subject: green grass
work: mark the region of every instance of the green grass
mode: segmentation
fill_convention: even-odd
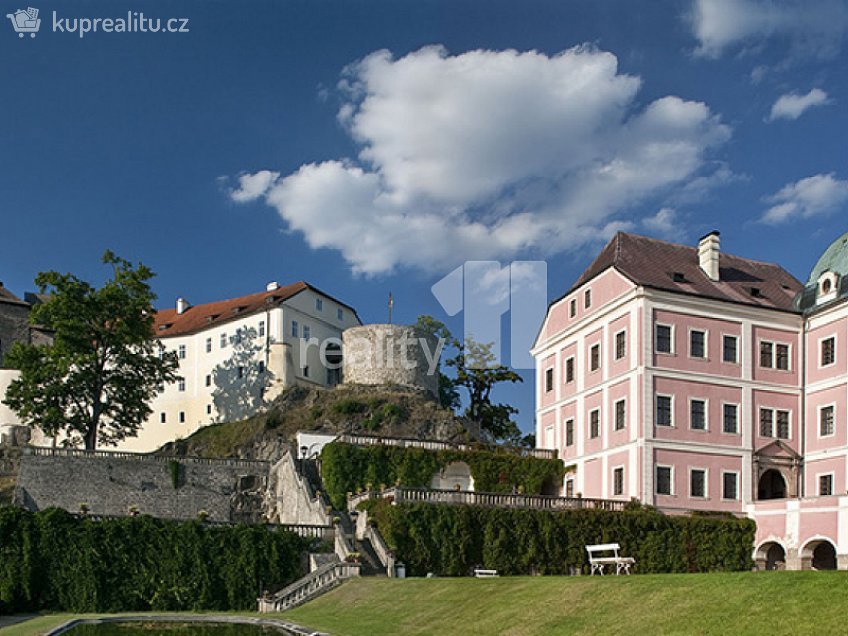
[[[644,575],[628,577],[508,577],[497,579],[419,579],[397,580],[368,578],[355,580],[301,607],[279,615],[279,618],[337,635],[454,634],[507,634],[516,636],[574,634],[752,634],[845,634],[848,611],[848,572],[767,572],[753,573],[670,575]],[[40,634],[72,617],[68,615],[42,616],[12,627],[0,629],[0,636],[26,636]]]

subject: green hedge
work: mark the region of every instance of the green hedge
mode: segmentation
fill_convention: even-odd
[[[257,597],[263,589],[276,590],[303,576],[300,556],[309,543],[293,533],[268,529],[262,526],[208,526],[195,521],[181,522],[159,520],[145,516],[97,521],[78,518],[60,509],[48,509],[36,514],[14,507],[0,507],[0,604],[7,612],[41,610],[79,612],[238,610],[255,609]]]
[[[410,504],[392,505],[388,500],[372,500],[361,506],[377,524],[383,537],[412,575],[421,576],[429,572],[449,576],[467,575],[474,566],[496,569],[503,574],[567,574],[576,569],[589,572],[585,545],[616,542],[621,544],[621,555],[636,558],[636,572],[646,573],[728,571],[743,571],[752,568],[751,554],[756,526],[752,520],[678,516],[667,516],[650,509],[633,509],[623,512],[584,510],[557,512],[500,509],[456,505]]]
[[[333,505],[338,508],[344,508],[347,493],[383,486],[389,487],[399,485],[410,487],[428,487],[433,475],[452,462],[462,461],[468,464],[475,483],[475,490],[482,492],[511,492],[515,485],[528,494],[540,494],[544,483],[562,484],[564,465],[560,460],[522,457],[508,451],[489,448],[469,451],[433,451],[417,448],[406,448],[386,446],[361,446],[335,442],[325,446],[321,454],[323,483]]]

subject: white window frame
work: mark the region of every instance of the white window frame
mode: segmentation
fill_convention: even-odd
[[[263,338],[265,337],[266,329],[266,325],[265,320],[260,320],[258,324],[258,330],[257,328],[258,337]]]
[[[290,331],[291,337],[298,338],[300,337],[300,326],[297,320],[291,320]]]
[[[600,341],[594,343],[589,346],[589,373],[595,373],[601,371],[603,364],[602,358],[603,352]],[[593,351],[596,347],[598,351],[597,359],[598,361],[598,366],[594,369],[592,368],[593,358]]]
[[[659,427],[668,428],[675,428],[675,396],[672,394],[667,394],[655,393],[654,406],[654,425]],[[670,423],[667,425],[658,423],[658,398],[662,397],[669,398],[670,402]]]
[[[834,496],[836,492],[835,471],[827,471],[829,472],[817,473],[816,476],[816,488],[817,496]],[[821,477],[830,477],[831,492],[830,495],[823,495],[821,492]]]
[[[551,366],[544,369],[544,390],[545,394],[553,392],[555,387],[555,379],[554,368],[555,367]],[[550,377],[550,383],[548,380]]]
[[[773,422],[775,435],[774,439],[789,441],[793,439],[792,431],[793,427],[793,411],[789,408],[778,408],[776,407],[772,410],[774,411]],[[787,415],[788,436],[784,438],[779,436],[778,431],[779,431],[778,424],[778,412],[785,411]]]
[[[740,404],[736,402],[722,401],[721,404],[722,407],[721,412],[721,433],[727,435],[740,435]],[[734,406],[736,413],[736,430],[732,433],[725,430],[725,406]]]
[[[597,408],[590,409],[588,413],[587,423],[588,425],[588,437],[590,440],[601,439],[602,435],[601,426],[601,407],[595,407]],[[594,413],[597,413],[598,419],[598,434],[593,436],[592,433],[592,417]]]
[[[758,436],[766,439],[790,441],[793,439],[792,431],[793,425],[793,411],[789,408],[773,407],[760,405],[757,409],[757,430]],[[785,438],[778,436],[778,426],[777,415],[778,411],[785,411],[788,415],[788,430],[789,436]],[[763,410],[771,411],[771,436],[766,437],[761,435],[761,420],[760,415]]]
[[[613,401],[613,432],[625,431],[627,429],[628,419],[627,397],[623,397]],[[619,429],[618,424],[618,404],[624,404],[624,411],[623,424]]]
[[[592,305],[592,288],[588,288],[583,291],[584,303],[584,309],[590,309]]]
[[[735,334],[721,333],[721,362],[724,364],[732,364],[738,366],[740,363],[740,337]],[[731,361],[725,360],[724,355],[725,348],[724,346],[726,337],[734,339],[736,343],[735,352],[735,360]]]
[[[179,393],[180,392],[185,392],[186,390],[186,382],[185,378],[181,377],[177,379],[177,385]]]
[[[576,368],[576,355],[572,355],[567,357],[564,363],[564,367],[563,371],[565,380],[564,384],[571,384],[575,382],[577,373]],[[568,374],[568,366],[569,360],[572,364],[572,369],[571,378],[569,381]]]
[[[575,487],[575,478],[568,478],[565,482],[565,497],[574,497]]]
[[[731,470],[721,470],[721,497],[722,501],[740,501],[740,472]],[[735,475],[736,487],[736,496],[733,498],[729,498],[725,496],[724,480],[726,475]]]
[[[671,324],[655,322],[653,333],[654,338],[653,345],[653,350],[655,354],[672,356],[676,354],[675,339],[675,333],[676,335],[675,325]],[[657,334],[659,327],[666,327],[670,329],[669,343],[670,351],[660,351],[657,347],[658,339]]]
[[[612,467],[612,491],[611,496],[626,496],[625,465],[617,465]],[[615,481],[616,471],[621,470],[621,492],[616,494],[615,489],[616,484]]]
[[[688,472],[689,477],[688,486],[688,495],[690,499],[705,500],[709,500],[709,469],[698,466],[690,466]],[[703,472],[704,476],[704,495],[694,495],[692,492],[692,476],[695,471]]]
[[[675,479],[675,467],[672,465],[656,464],[654,468],[654,494],[662,496],[676,496]],[[660,468],[669,470],[669,493],[660,493],[658,490],[658,485],[659,481],[657,475]]]
[[[709,399],[695,396],[691,396],[688,398],[689,426],[690,430],[701,432],[707,432],[710,430],[709,419]],[[692,405],[694,401],[704,402],[704,429],[694,428],[692,425]]]
[[[206,353],[211,353],[212,351],[212,339],[211,337],[207,337],[205,343],[205,349]]]
[[[575,425],[576,418],[572,417],[566,419],[564,425],[564,446],[567,448],[576,445],[575,432],[576,432]],[[569,439],[568,428],[569,422],[571,425],[571,441],[569,444]]]
[[[757,368],[775,370],[775,341],[760,338],[758,341],[757,352]],[[771,346],[770,362],[768,367],[762,365],[762,355],[761,350],[763,344],[770,344]]]
[[[187,346],[184,344],[180,344],[177,349],[178,353],[178,359],[183,360],[185,360],[187,356]]]
[[[544,435],[545,433],[545,448],[552,449],[556,447],[556,437],[554,428],[554,425],[549,425],[545,427]],[[547,444],[550,438],[550,445]]]
[[[824,369],[835,366],[837,362],[838,342],[836,333],[818,339],[818,349],[817,353],[818,359],[818,369]],[[824,341],[833,339],[833,362],[826,364],[822,364],[822,345]]]
[[[688,327],[688,350],[687,354],[689,359],[705,361],[709,360],[709,333],[707,329]],[[692,352],[692,334],[696,332],[702,333],[704,337],[703,356],[695,356]]]
[[[219,348],[222,349],[226,348],[228,345],[228,340],[226,331],[219,334]]]
[[[613,357],[616,362],[627,358],[627,350],[628,346],[627,339],[627,329],[625,328],[616,332],[613,337]],[[622,355],[618,357],[618,337],[623,335],[624,339],[624,351]]]
[[[773,370],[781,372],[788,373],[793,371],[793,366],[792,362],[793,358],[793,347],[791,343],[781,342],[774,342],[773,353]],[[783,346],[787,347],[787,369],[781,369],[777,366],[778,354],[777,350],[779,346]]]
[[[817,433],[819,439],[825,439],[834,437],[836,430],[836,402],[820,405],[817,409],[818,413],[817,424]],[[821,435],[821,419],[822,411],[827,408],[832,408],[833,412],[832,431],[829,435]]]

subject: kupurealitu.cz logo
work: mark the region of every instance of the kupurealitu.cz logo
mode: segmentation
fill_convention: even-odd
[[[77,17],[71,18],[59,16],[57,12],[52,11],[52,32],[76,34],[81,38],[93,33],[190,33],[189,18],[153,18],[145,16],[143,12],[128,11],[125,17]],[[21,39],[27,34],[33,39],[39,31],[41,24],[38,8],[28,7],[7,15],[15,31]]]

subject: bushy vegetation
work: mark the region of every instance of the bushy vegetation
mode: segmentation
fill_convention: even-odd
[[[449,450],[435,451],[417,448],[406,448],[386,446],[360,446],[335,442],[325,446],[322,452],[322,479],[332,504],[338,508],[344,507],[348,491],[354,493],[365,489],[394,486],[421,487],[429,486],[433,475],[452,462],[464,462],[468,464],[475,484],[475,490],[483,492],[511,492],[515,486],[527,494],[539,494],[545,483],[561,483],[564,469],[562,461],[519,456],[510,452],[492,447],[482,447],[478,450],[468,451]]]
[[[253,609],[260,590],[276,590],[303,576],[300,555],[308,543],[293,533],[268,529],[261,526],[208,526],[198,522],[172,522],[144,516],[97,521],[77,517],[57,508],[33,513],[16,507],[0,507],[0,604],[9,612],[46,610],[76,612],[238,610]]]
[[[372,500],[363,505],[389,545],[414,576],[430,572],[451,576],[466,575],[475,565],[498,570],[501,574],[567,574],[576,569],[589,573],[585,545],[616,542],[621,544],[621,555],[636,558],[636,573],[743,571],[752,568],[751,553],[755,530],[755,523],[748,519],[675,516],[667,516],[648,508],[642,509],[632,506],[625,512],[582,510],[557,512],[425,504],[393,505],[386,500]]]

